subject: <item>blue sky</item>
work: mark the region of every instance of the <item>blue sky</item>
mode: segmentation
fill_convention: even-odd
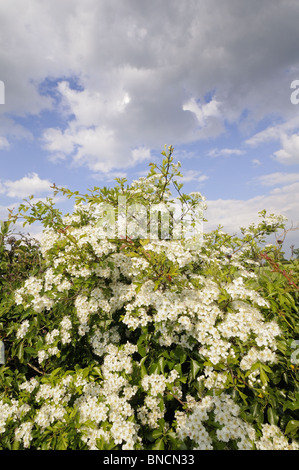
[[[17,207],[30,194],[42,199],[53,194],[49,187],[52,183],[85,193],[94,186],[113,185],[115,176],[126,176],[129,182],[147,173],[151,161],[159,162],[165,144],[175,147],[174,157],[182,163],[184,192],[199,191],[207,198],[207,230],[222,225],[228,232],[236,232],[239,227],[258,220],[258,212],[263,209],[289,217],[287,227],[299,223],[299,104],[291,103],[292,83],[299,78],[299,4],[297,0],[205,0],[201,1],[163,0],[87,0],[83,2],[76,0],[26,0],[2,0],[0,6],[0,79],[5,87],[5,103],[0,105],[0,218],[6,219],[7,208]],[[299,231],[288,232],[285,246],[292,244],[299,248]],[[59,207],[67,213],[70,209],[70,202],[59,201]],[[31,227],[31,232],[38,234],[40,229]]]

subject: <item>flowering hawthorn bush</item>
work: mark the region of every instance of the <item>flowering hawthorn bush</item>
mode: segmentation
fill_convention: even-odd
[[[0,449],[214,449],[298,449],[298,369],[291,361],[292,345],[297,334],[298,292],[296,283],[288,284],[286,277],[261,261],[261,244],[266,236],[285,226],[284,218],[261,211],[261,223],[242,229],[242,238],[226,234],[220,228],[204,235],[200,245],[196,236],[179,239],[123,238],[103,237],[104,225],[97,214],[97,207],[107,202],[118,211],[118,196],[125,196],[128,201],[148,207],[152,204],[168,204],[173,201],[170,188],[172,182],[179,193],[179,201],[189,209],[205,199],[198,193],[181,194],[179,164],[173,164],[173,147],[162,152],[164,157],[161,167],[152,163],[149,175],[126,186],[126,179],[118,179],[114,189],[96,188],[87,195],[54,186],[54,190],[75,199],[74,213],[63,216],[49,198],[46,203],[26,201],[2,228],[3,277],[0,310],[0,335],[6,350],[6,363],[0,367]],[[28,223],[41,221],[44,227],[38,256],[33,245],[19,242],[19,248],[28,261],[24,275],[8,276],[8,261],[16,272],[21,259],[4,244],[10,224],[21,217]],[[274,261],[275,250],[269,245],[263,251]],[[298,275],[298,264],[293,263],[290,275]]]

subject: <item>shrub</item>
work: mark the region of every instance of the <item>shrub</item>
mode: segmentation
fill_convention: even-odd
[[[24,224],[39,220],[45,226],[39,248],[23,243],[21,258],[2,244],[4,264],[2,288],[0,334],[6,349],[6,364],[1,366],[0,427],[2,449],[170,449],[298,449],[298,370],[294,347],[295,338],[298,333],[298,264],[296,260],[282,268],[274,259],[273,248],[261,246],[267,236],[285,226],[283,217],[261,212],[261,223],[241,229],[241,237],[224,233],[221,227],[200,239],[195,235],[178,239],[173,236],[175,224],[173,212],[170,218],[169,239],[163,238],[163,214],[158,217],[158,239],[104,236],[114,223],[113,214],[120,218],[119,196],[146,209],[147,216],[153,204],[163,204],[169,211],[174,200],[170,188],[171,182],[179,193],[178,199],[187,212],[194,211],[204,200],[200,193],[181,194],[179,164],[173,164],[173,147],[161,152],[164,157],[161,165],[152,164],[147,178],[141,178],[128,186],[126,179],[118,179],[115,188],[95,188],[87,195],[54,186],[54,192],[75,198],[74,213],[63,216],[54,206],[52,199],[34,204],[27,200],[4,226],[6,231],[18,218],[24,218]],[[276,271],[266,257],[276,262]],[[10,270],[5,268],[9,258]]]

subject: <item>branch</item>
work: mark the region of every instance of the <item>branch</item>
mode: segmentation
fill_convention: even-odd
[[[260,253],[260,256],[268,261],[272,268],[272,272],[278,272],[284,276],[287,280],[289,285],[291,285],[297,289],[299,290],[299,286],[295,283],[292,280],[288,275],[285,270],[281,270],[279,267],[280,266],[265,253]]]
[[[41,371],[34,366],[32,365],[28,362],[27,365],[33,369],[37,372],[42,375],[44,375],[44,372]]]

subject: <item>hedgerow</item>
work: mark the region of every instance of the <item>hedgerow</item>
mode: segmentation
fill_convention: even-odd
[[[267,237],[285,227],[286,219],[261,211],[261,222],[241,229],[241,236],[226,234],[220,227],[211,232],[176,238],[173,212],[170,219],[169,238],[163,238],[163,214],[158,215],[155,237],[112,236],[116,219],[121,220],[120,200],[136,208],[144,207],[146,216],[155,204],[170,210],[174,201],[170,188],[172,183],[179,194],[176,199],[190,214],[206,201],[200,193],[181,194],[182,185],[178,181],[180,163],[173,164],[173,147],[162,151],[162,165],[151,164],[148,176],[127,184],[126,179],[118,179],[114,188],[95,188],[86,195],[53,185],[54,193],[75,199],[73,214],[63,215],[55,206],[51,198],[33,203],[31,196],[1,227],[1,273],[0,336],[5,348],[5,363],[0,368],[0,449],[97,449],[102,450],[149,449],[153,450],[240,449],[298,449],[299,405],[297,345],[298,331],[298,290],[299,268],[298,259],[282,264],[273,245],[264,245]],[[23,236],[16,238],[11,229],[20,218],[29,224],[39,221],[45,227],[39,244]]]

